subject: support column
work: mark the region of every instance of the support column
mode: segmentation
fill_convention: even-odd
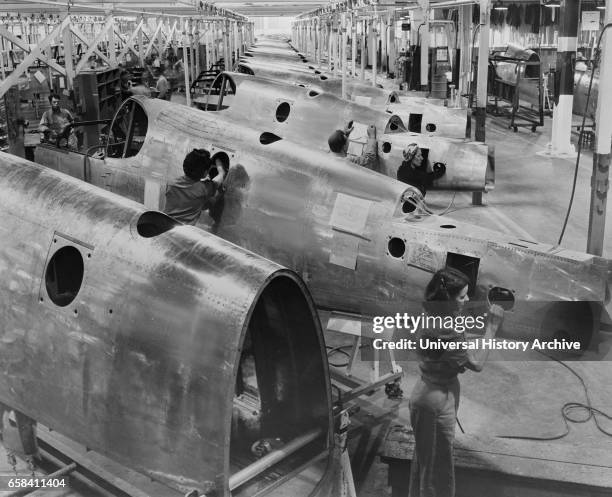
[[[330,18],[327,25],[328,31],[328,38],[327,43],[328,49],[327,56],[328,66],[328,70],[331,71],[332,70],[333,40],[332,22]]]
[[[473,5],[459,6],[458,17],[458,44],[461,52],[460,59],[458,91],[458,98],[461,99],[461,95],[466,94],[469,86],[469,76],[471,72],[472,34],[471,36],[472,20],[472,11]]]
[[[312,20],[309,19],[307,22],[307,38],[306,57],[310,57],[312,52]]]
[[[71,90],[73,86],[74,71],[73,58],[73,52],[72,47],[73,47],[71,35],[70,24],[71,20],[62,31],[62,38],[64,49],[64,65],[66,72],[66,89]]]
[[[601,47],[598,101],[596,113],[596,145],[593,157],[593,171],[591,181],[591,196],[588,228],[587,249],[588,253],[601,256],[603,251],[606,218],[607,198],[609,187],[609,171],[611,160],[611,149],[612,121],[608,113],[612,106],[612,28],[608,28],[602,38]],[[612,22],[612,0],[606,0],[605,25]]]
[[[388,74],[388,39],[387,41],[388,34],[388,30],[387,21],[386,17],[381,17],[379,21],[380,30],[379,35],[381,43],[381,49],[380,58],[381,56],[380,70],[381,74],[386,71]]]
[[[186,105],[191,106],[190,84],[189,77],[189,61],[187,48],[189,45],[189,37],[191,29],[190,21],[186,20],[188,21],[183,21],[183,51],[184,77],[185,85]]]
[[[474,113],[475,119],[475,141],[486,142],[486,137],[485,128],[487,96],[488,88],[488,65],[490,29],[490,9],[491,5],[489,0],[480,0],[480,17],[479,50],[477,80],[477,94],[476,105]],[[482,192],[472,192],[472,205],[482,205]]]
[[[341,36],[341,47],[342,85],[342,98],[347,99],[346,77],[347,67],[347,19],[346,18],[347,14],[343,12],[342,17],[340,34]]]
[[[350,19],[351,41],[351,73],[353,79],[356,75],[356,65],[357,43],[357,32],[355,14],[351,13]]]
[[[200,21],[196,20],[194,35],[194,42],[195,64],[195,71],[196,77],[199,77],[201,71],[200,48],[201,44],[200,39]]]
[[[138,47],[139,61],[139,65],[140,67],[144,67],[144,35],[143,30],[146,23],[144,16],[142,16],[142,19],[143,23],[141,28],[138,33]]]
[[[372,20],[370,24],[370,52],[371,56],[372,76],[372,86],[375,87],[376,85],[377,61],[377,50],[378,46],[377,35],[378,34],[375,25],[375,20]]]
[[[116,53],[115,42],[115,24],[114,18],[110,12],[106,14],[108,19],[109,17],[111,21],[111,25],[108,32],[108,42],[109,46],[108,48],[109,54],[109,59],[113,68],[117,67]]]
[[[224,59],[225,61],[224,67],[225,71],[231,71],[231,59],[229,41],[229,20],[226,19],[224,23],[223,30]]]
[[[420,57],[420,79],[421,89],[425,89],[429,82],[429,48],[430,44],[429,23],[430,14],[429,5],[429,0],[425,0],[418,2],[421,6],[423,17],[423,25],[417,28],[420,35],[421,42]]]
[[[392,77],[398,78],[398,74],[395,74],[396,62],[397,55],[396,54],[396,48],[395,29],[396,25],[394,13],[390,13],[388,19],[388,35],[389,39],[388,46],[388,66],[389,64],[388,73],[394,76]]]
[[[190,60],[191,67],[190,68],[191,81],[195,81],[198,74],[196,70],[196,52],[195,48],[197,39],[194,37],[192,24],[190,22],[189,38]]]
[[[362,22],[361,44],[360,71],[360,81],[365,81],[365,72],[367,52],[366,47],[366,34],[367,24],[365,19]]]
[[[487,94],[488,72],[489,40],[490,36],[490,0],[480,0],[480,22],[479,45],[477,80],[477,89],[475,115],[476,124],[475,135],[475,141],[485,142],[485,125]]]
[[[551,154],[574,154],[574,148],[570,142],[571,131],[575,60],[577,47],[577,33],[580,10],[579,2],[572,0],[561,0],[560,7],[559,31],[555,80],[555,105],[553,111],[553,120],[551,142]]]

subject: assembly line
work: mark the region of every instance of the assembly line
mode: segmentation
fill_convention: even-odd
[[[0,151],[0,433],[10,469],[0,467],[0,491],[29,492],[55,477],[67,482],[70,497],[106,495],[212,497],[445,497],[606,495],[612,488],[612,461],[605,455],[612,432],[605,409],[610,396],[599,386],[610,373],[612,254],[605,235],[606,194],[594,172],[587,249],[576,231],[583,221],[565,222],[557,244],[553,241],[547,197],[541,178],[570,177],[555,161],[575,157],[552,147],[536,158],[530,155],[544,119],[539,53],[512,45],[470,65],[469,96],[456,92],[459,47],[434,48],[428,62],[416,59],[411,70],[430,86],[413,92],[390,77],[396,28],[405,24],[401,8],[379,17],[388,34],[377,50],[379,32],[355,2],[337,2],[330,13],[322,6],[293,18],[290,33],[255,35],[254,25],[245,15],[200,2],[200,7],[179,6],[174,27],[160,12],[158,28],[147,33],[145,20],[105,19],[89,46],[72,12],[47,37],[63,35],[64,66],[55,68],[46,41],[4,76],[0,86],[6,105],[25,88],[46,87],[39,121],[17,118],[18,140]],[[537,420],[533,432],[518,430],[533,411],[520,403],[532,387],[543,400],[575,390],[573,385],[546,390],[537,384],[557,363],[579,378],[587,399],[561,411],[567,434],[549,436]],[[607,158],[596,122],[609,90],[598,69],[582,67],[575,74],[574,114],[594,123],[578,127],[577,151],[594,139],[594,170]],[[604,435],[563,444],[581,408]],[[487,97],[487,83],[517,87],[509,126],[500,127],[502,93]],[[464,38],[476,52],[488,49],[490,1],[483,1],[487,21]],[[565,82],[561,79],[551,143],[560,132]],[[66,47],[81,39],[87,50],[73,62]],[[30,73],[28,57],[49,65],[48,75]],[[594,405],[583,377],[598,377]],[[584,181],[578,156],[571,196]],[[3,489],[14,475],[36,482]],[[506,435],[490,435],[497,421],[509,429]],[[438,38],[415,33],[425,49]],[[534,162],[533,181],[523,176],[528,161]],[[467,385],[460,404],[459,375]],[[507,185],[519,177],[520,192]],[[17,45],[16,36],[0,33]]]

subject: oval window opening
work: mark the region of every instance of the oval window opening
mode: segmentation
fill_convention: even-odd
[[[309,90],[308,96],[311,97],[315,97],[319,95],[319,93],[313,90],[311,90],[310,92]]]
[[[181,225],[180,222],[165,214],[155,211],[149,211],[142,214],[137,221],[137,231],[139,235],[145,238],[152,238],[168,231],[176,226]]]
[[[390,103],[395,103],[397,99],[395,95],[391,95],[389,98]]]
[[[431,123],[428,123],[426,126],[426,131],[431,132],[435,132],[437,128],[435,124]]]
[[[84,268],[83,257],[78,249],[72,246],[66,246],[59,249],[51,258],[48,263],[45,275],[45,283],[47,292],[52,302],[61,307],[67,306],[74,300],[80,289],[83,280]]]
[[[272,133],[268,132],[265,132],[260,135],[260,139],[259,140],[262,145],[265,145],[273,143],[282,139],[282,138]]]
[[[388,245],[388,250],[390,255],[396,258],[400,258],[404,255],[406,247],[405,248],[405,243],[402,239],[398,238],[390,238]]]
[[[283,102],[277,107],[276,112],[276,120],[279,122],[284,122],[289,116],[291,108],[289,103],[287,102]]]
[[[513,308],[515,303],[515,299],[514,294],[510,290],[500,287],[494,287],[489,290],[488,295],[488,299],[490,303],[500,305],[503,309],[507,311]]]
[[[441,225],[440,228],[447,229],[453,229],[457,227],[455,225],[447,224],[443,224],[445,225]]]
[[[398,125],[394,122],[393,121],[390,125],[390,129],[393,131],[397,131],[398,129]]]
[[[315,74],[317,74],[317,75],[322,73],[320,72],[322,71],[315,70]]]
[[[388,142],[384,142],[382,146],[382,151],[385,153],[389,153],[391,150],[391,144]]]
[[[328,79],[327,76],[321,75],[320,78],[322,80],[326,80]]]

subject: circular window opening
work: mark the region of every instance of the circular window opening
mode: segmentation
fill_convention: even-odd
[[[405,248],[405,243],[402,239],[398,238],[390,238],[388,245],[388,250],[390,255],[396,258],[400,258],[404,255],[406,247]]]
[[[276,112],[276,120],[279,122],[284,122],[289,116],[291,108],[289,103],[287,102],[283,102],[277,107]]]
[[[457,227],[455,225],[447,224],[443,224],[445,225],[441,225],[440,228],[447,229],[453,229]]]
[[[389,153],[391,150],[391,144],[388,142],[384,142],[382,146],[382,151],[385,153]]]
[[[410,200],[406,200],[402,205],[402,212],[405,214],[409,214],[415,210],[416,208],[416,204]]]
[[[80,289],[82,283],[84,272],[84,265],[82,256],[80,252],[77,248],[70,246],[66,246],[59,249],[51,258],[48,263],[45,275],[45,283],[47,292],[52,302],[61,307],[67,306],[74,300]]]
[[[395,103],[396,101],[397,100],[395,95],[391,95],[389,99],[390,103]]]
[[[425,128],[427,132],[435,132],[437,128],[435,124],[431,123],[428,123]]]
[[[500,305],[503,309],[507,311],[512,310],[515,304],[515,299],[514,295],[511,290],[505,288],[499,287],[494,287],[489,290],[488,295],[488,299],[490,303],[496,304]]]
[[[398,129],[398,124],[394,122],[391,122],[390,127],[391,130],[393,131],[397,131]]]

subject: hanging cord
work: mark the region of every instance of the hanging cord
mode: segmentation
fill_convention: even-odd
[[[591,73],[585,106],[583,114],[582,122],[579,134],[577,156],[575,166],[572,189],[566,214],[561,233],[557,244],[560,245],[562,241],[567,225],[572,207],[575,194],[579,164],[582,147],[582,142],[584,129],[592,87],[593,79],[597,65],[597,60],[595,60]],[[603,28],[598,38],[596,49],[596,53],[599,53],[600,44],[603,35],[608,28],[612,26],[612,23],[608,23]]]
[[[607,431],[600,426],[598,419],[598,415],[612,421],[612,416],[592,406],[589,394],[588,388],[582,377],[572,368],[564,362],[552,356],[538,350],[537,352],[557,362],[570,371],[580,382],[584,391],[586,403],[574,402],[567,402],[561,408],[561,413],[565,426],[565,432],[556,436],[546,437],[517,436],[507,435],[498,436],[498,438],[543,441],[551,441],[563,438],[569,434],[570,430],[569,423],[585,423],[592,419],[600,432],[609,437],[612,437],[612,432]],[[575,416],[580,412],[585,413],[580,417]]]

